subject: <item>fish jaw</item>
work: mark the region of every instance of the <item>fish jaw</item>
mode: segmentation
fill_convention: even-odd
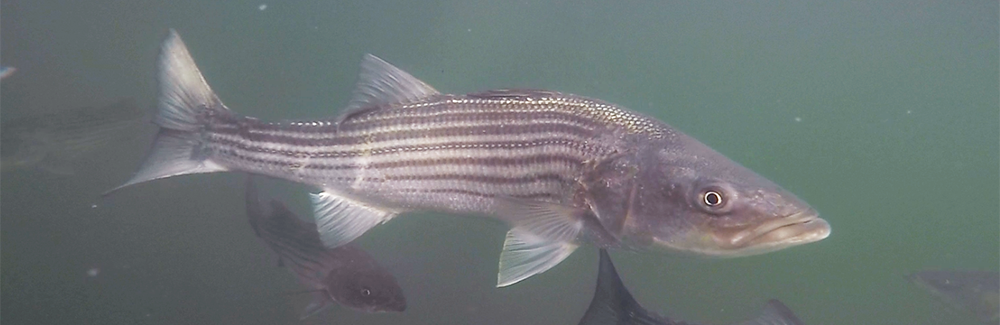
[[[672,236],[665,240],[653,237],[653,246],[663,247],[673,251],[678,251],[713,257],[736,257],[757,255],[815,242],[825,239],[831,234],[831,228],[828,222],[818,216],[814,210],[808,210],[772,220],[753,226],[740,229],[715,229],[707,225],[690,228],[683,236]]]

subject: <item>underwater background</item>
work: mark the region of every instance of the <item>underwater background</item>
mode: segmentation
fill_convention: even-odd
[[[619,272],[637,300],[652,311],[688,322],[725,325],[754,316],[769,298],[782,299],[806,324],[977,324],[971,314],[955,311],[905,279],[906,274],[925,269],[1000,269],[1000,39],[997,1],[762,1],[748,2],[584,1],[4,1],[0,5],[0,64],[18,69],[0,84],[0,118],[5,119],[131,99],[151,110],[156,100],[155,64],[159,46],[170,27],[178,30],[213,90],[235,112],[270,120],[323,118],[337,115],[350,98],[362,54],[374,53],[446,93],[464,93],[496,88],[545,88],[603,99],[659,118],[786,188],[815,207],[832,226],[832,235],[823,241],[763,255],[730,259],[704,259],[650,252],[611,251]],[[151,123],[141,135],[83,161],[71,177],[29,169],[2,173],[0,184],[0,321],[12,324],[576,324],[592,297],[597,268],[597,248],[586,246],[549,271],[507,288],[495,288],[497,261],[507,226],[489,219],[441,214],[407,214],[364,235],[358,242],[397,277],[407,296],[408,310],[398,314],[362,314],[338,306],[302,322],[297,317],[309,299],[290,273],[276,266],[276,256],[256,238],[246,221],[242,173],[222,173],[177,177],[130,187],[103,199],[99,194],[126,181],[142,162],[156,129]],[[268,188],[303,216],[311,215],[305,187],[269,181]]]

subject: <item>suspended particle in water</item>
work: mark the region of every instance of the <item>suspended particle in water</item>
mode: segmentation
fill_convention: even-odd
[[[267,8],[267,4],[260,4],[258,7],[259,10],[262,11],[266,10]]]
[[[93,267],[87,271],[87,275],[90,277],[96,277],[100,272],[100,268],[96,267]]]
[[[796,122],[801,122],[802,120],[802,118],[800,117],[795,117],[794,120]]]

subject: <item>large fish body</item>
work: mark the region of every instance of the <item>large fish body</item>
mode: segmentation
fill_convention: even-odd
[[[44,114],[28,116],[5,121],[0,128],[0,167],[5,171],[30,168],[36,168],[57,174],[73,174],[75,162],[103,148],[133,139],[148,121],[147,113],[138,107],[133,99],[125,99],[110,105],[97,107],[82,107]]]
[[[922,287],[955,308],[967,310],[973,314],[984,324],[1000,324],[1000,272],[994,271],[962,270],[924,270],[906,276],[910,281]]]
[[[694,323],[690,323],[660,315],[644,308],[636,301],[624,285],[613,264],[607,250],[601,249],[597,284],[592,301],[578,325],[695,325]],[[804,324],[788,307],[778,300],[772,298],[767,304],[761,313],[756,317],[735,325],[800,325]]]
[[[400,312],[406,309],[405,296],[395,277],[362,249],[350,244],[334,248],[326,248],[320,240],[314,224],[302,221],[279,201],[271,200],[270,212],[266,212],[260,201],[257,189],[252,179],[248,178],[246,193],[247,215],[250,223],[255,232],[279,257],[279,264],[286,267],[294,273],[302,284],[315,291],[313,300],[302,315],[303,319],[320,312],[335,303],[363,312]]]
[[[465,95],[442,94],[424,82],[372,55],[365,56],[354,98],[338,118],[316,121],[272,123],[238,115],[227,108],[208,86],[178,35],[172,31],[162,48],[159,69],[160,94],[158,114],[153,121],[161,128],[146,164],[124,186],[175,175],[239,170],[313,185],[323,191],[313,196],[316,220],[323,242],[329,247],[339,246],[404,212],[416,210],[491,215],[512,225],[500,257],[499,286],[510,285],[558,264],[582,242],[591,242],[603,247],[660,247],[703,255],[730,256],[757,254],[824,239],[830,228],[805,202],[692,138],[653,118],[595,99],[543,90],[497,90]]]

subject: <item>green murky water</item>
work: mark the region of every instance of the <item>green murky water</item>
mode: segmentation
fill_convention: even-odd
[[[179,30],[210,84],[231,109],[270,120],[334,116],[348,99],[362,53],[379,55],[443,91],[460,93],[502,87],[548,88],[605,99],[658,117],[791,190],[817,208],[834,229],[825,241],[765,255],[738,259],[706,260],[649,253],[613,252],[620,272],[638,300],[657,312],[698,323],[723,324],[750,317],[770,298],[782,299],[808,324],[975,324],[973,317],[949,309],[902,277],[923,268],[997,269],[1000,265],[1000,69],[997,1],[718,2],[712,3],[636,1],[576,2],[395,1],[346,2],[328,1],[269,2],[248,1],[3,1],[0,6],[0,63],[19,70],[1,83],[0,106],[4,118],[90,105],[104,105],[128,96],[151,108],[155,99],[154,64],[159,44],[170,27]],[[140,137],[84,161],[74,177],[56,177],[32,170],[4,173],[0,182],[0,278],[3,322],[15,324],[576,324],[591,298],[597,263],[596,249],[587,246],[550,271],[509,288],[494,289],[497,259],[506,229],[499,223],[476,218],[426,214],[407,215],[362,237],[361,244],[397,275],[410,303],[406,313],[368,315],[337,308],[301,323],[296,317],[309,296],[285,294],[300,289],[291,274],[275,266],[274,255],[254,237],[244,218],[242,174],[193,175],[140,185],[102,200],[98,194],[126,180],[141,162],[155,128]],[[285,185],[283,194],[301,214],[309,211],[303,188]]]

